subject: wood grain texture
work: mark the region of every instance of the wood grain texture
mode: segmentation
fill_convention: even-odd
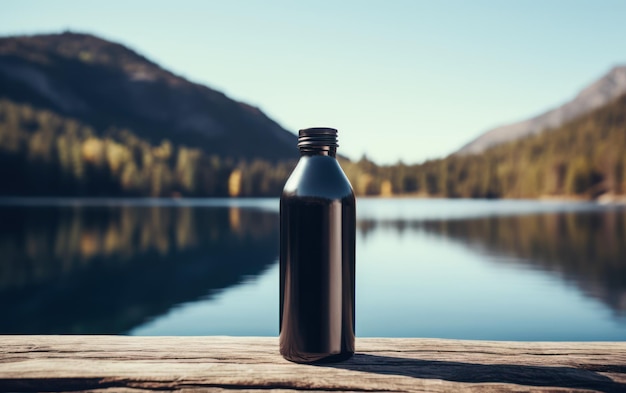
[[[581,391],[626,392],[626,343],[501,342],[419,339],[357,338],[357,354],[347,362],[327,365],[301,365],[285,361],[278,353],[277,338],[243,337],[138,337],[116,336],[0,336],[0,391],[77,391],[110,392],[233,390],[250,390],[269,389],[281,391],[409,391],[432,392],[467,391],[486,392],[497,391],[532,392]]]

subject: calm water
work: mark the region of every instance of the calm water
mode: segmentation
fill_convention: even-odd
[[[274,199],[256,200],[4,200],[0,201],[0,334],[99,333],[146,335],[278,335],[278,201]],[[357,258],[357,332],[358,336],[429,337],[506,340],[626,340],[626,209],[585,203],[556,203],[525,201],[366,199],[358,201]]]

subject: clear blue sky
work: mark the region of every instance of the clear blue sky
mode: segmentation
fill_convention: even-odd
[[[333,126],[340,130],[340,151],[355,160],[365,153],[379,163],[417,162],[446,155],[489,128],[536,114],[572,98],[578,91],[616,65],[626,63],[626,1],[529,0],[525,1],[421,1],[305,0],[205,1],[21,1],[2,1],[0,9],[0,35],[12,35],[69,30],[92,33],[127,45],[163,66],[191,80],[225,92],[228,96],[257,106],[290,131],[312,126]]]

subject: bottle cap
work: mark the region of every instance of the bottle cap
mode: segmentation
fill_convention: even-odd
[[[325,147],[336,148],[338,147],[337,138],[337,130],[333,128],[319,127],[313,127],[315,128],[300,129],[298,137],[298,148],[306,148]]]

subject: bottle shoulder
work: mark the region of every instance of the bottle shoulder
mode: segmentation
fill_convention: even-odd
[[[327,156],[302,156],[286,183],[281,198],[288,198],[294,197],[333,200],[354,200],[354,192],[348,179],[335,158]]]

